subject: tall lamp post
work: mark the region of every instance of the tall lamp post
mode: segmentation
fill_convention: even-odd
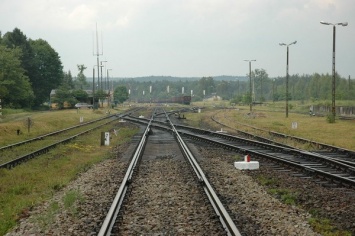
[[[322,21],[319,23],[326,25],[332,25],[333,27],[333,45],[332,62],[332,77],[333,75],[332,84],[332,115],[335,120],[336,113],[335,106],[335,41],[336,29],[336,25],[347,26],[348,24],[348,22],[336,23],[335,24],[327,22]]]
[[[255,59],[251,60],[243,60],[249,62],[249,73],[250,89],[250,112],[252,112],[252,89],[251,74],[251,62],[253,61],[257,61]]]
[[[293,44],[295,44],[298,42],[296,41],[293,42],[289,44],[281,43],[278,44],[281,46],[286,46],[287,48],[287,57],[286,74],[286,118],[288,118],[288,87],[289,71],[289,46]]]
[[[106,63],[108,61],[102,61],[100,62],[101,72],[101,77],[100,81],[101,79],[100,84],[101,90],[102,90],[106,89],[104,88],[102,79],[103,75],[102,68],[105,66],[101,64],[104,62]]]
[[[92,97],[93,107],[93,111],[95,108],[95,64],[93,67],[93,84],[92,93],[93,99]]]
[[[107,69],[106,74],[107,82],[106,80],[107,84],[106,86],[108,89],[108,108],[110,108],[111,94],[109,84],[109,71],[112,71],[112,69]],[[113,90],[112,93],[113,95]]]

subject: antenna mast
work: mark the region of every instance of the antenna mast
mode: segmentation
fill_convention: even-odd
[[[100,78],[99,71],[100,66],[99,63],[99,56],[102,55],[103,55],[103,50],[100,54],[99,49],[98,35],[97,28],[97,22],[96,24],[96,54],[92,54],[95,56],[97,56],[97,76],[98,80]],[[101,39],[102,41],[102,36]]]

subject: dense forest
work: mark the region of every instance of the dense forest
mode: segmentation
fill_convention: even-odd
[[[59,104],[59,108],[63,107],[64,102],[71,104],[81,101],[86,101],[89,95],[86,90],[92,91],[93,86],[92,79],[85,76],[85,65],[77,64],[78,71],[77,75],[73,77],[70,71],[64,72],[60,57],[47,41],[40,39],[33,40],[28,38],[20,29],[16,28],[12,32],[8,32],[2,35],[0,31],[0,96],[2,108],[27,108],[36,109],[49,107],[44,105],[50,101],[50,92],[55,88],[57,96],[51,101]],[[235,103],[250,103],[251,100],[255,102],[276,101],[285,100],[286,94],[285,77],[269,78],[266,69],[254,69],[252,73],[251,84],[248,76],[225,76],[180,78],[168,76],[152,76],[132,78],[103,78],[110,81],[109,86],[114,93],[115,102],[120,103],[127,99],[133,100],[148,100],[166,98],[183,94],[192,96],[192,101],[198,101],[215,95]],[[289,75],[289,100],[305,100],[318,101],[331,100],[331,86],[332,76],[328,74],[321,74],[315,73],[311,75]],[[355,81],[336,75],[336,100],[355,100]],[[102,89],[95,89],[95,97],[103,99],[107,96],[107,91]],[[249,90],[252,83],[252,92]]]

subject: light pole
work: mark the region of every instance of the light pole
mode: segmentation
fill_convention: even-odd
[[[106,74],[107,82],[106,80],[107,84],[106,86],[108,89],[108,107],[110,108],[111,93],[110,91],[109,84],[109,71],[112,71],[112,69],[107,69]],[[113,90],[112,93],[113,95]]]
[[[249,73],[250,89],[250,112],[252,112],[252,89],[251,74],[251,62],[253,61],[257,61],[255,59],[251,60],[243,60],[249,62]]]
[[[102,67],[103,67],[105,66],[101,64],[104,62],[106,63],[108,61],[102,61],[100,62],[101,72],[101,79],[100,84],[101,90],[104,90],[102,79],[103,75],[102,71]]]
[[[334,120],[336,115],[335,104],[335,41],[336,29],[336,25],[347,26],[348,24],[348,22],[339,23],[335,23],[335,24],[327,22],[322,21],[319,23],[326,25],[332,25],[333,27],[333,45],[332,62],[332,77],[333,75],[332,84],[332,114]]]
[[[107,69],[106,72],[106,85],[105,85],[108,90],[110,90],[109,81],[109,74],[108,73],[110,72],[107,72],[113,69]]]
[[[287,57],[286,74],[286,118],[288,118],[288,87],[289,71],[289,46],[293,44],[295,44],[298,42],[296,41],[293,42],[289,44],[281,43],[278,44],[281,46],[287,46]]]
[[[93,105],[93,110],[95,110],[95,64],[93,67],[93,86],[92,93],[93,99],[92,97]]]
[[[274,103],[275,101],[275,79],[273,79],[272,82],[272,97]]]

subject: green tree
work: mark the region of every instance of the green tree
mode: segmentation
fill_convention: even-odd
[[[20,59],[21,55],[21,49],[10,49],[0,44],[0,98],[3,99],[3,105],[9,107],[17,108],[30,106],[34,96],[29,79],[25,74],[25,70],[22,68]]]
[[[255,88],[255,93],[259,95],[259,101],[261,102],[265,101],[265,97],[264,97],[266,93],[265,92],[265,86],[266,82],[268,79],[268,75],[265,69],[256,69],[254,70]],[[264,88],[263,86],[264,84]]]
[[[63,68],[58,54],[45,40],[40,39],[36,40],[30,40],[30,44],[32,47],[34,54],[33,64],[36,70],[31,78],[32,86],[36,97],[35,100],[35,106],[41,105],[41,104],[48,99],[51,90],[58,87],[62,83],[63,77]]]
[[[100,89],[95,92],[95,103],[99,101],[96,100],[97,99],[101,100],[101,107],[103,104],[103,100],[107,98],[108,96],[108,95],[104,90]]]
[[[88,96],[87,92],[83,91],[85,90],[80,89],[78,90],[76,90],[72,91],[72,93],[73,97],[74,97],[80,102],[87,102]]]
[[[83,89],[87,84],[86,78],[83,72],[84,72],[84,70],[88,68],[83,65],[77,65],[77,67],[79,71],[78,75],[77,76],[77,82],[79,85],[80,89]]]
[[[73,80],[70,69],[67,73],[65,72],[64,71],[62,83],[63,85],[66,84],[70,89],[74,89],[74,84]]]
[[[126,87],[124,86],[117,86],[114,91],[114,101],[117,105],[117,103],[122,103],[128,99],[128,95],[129,95]]]
[[[32,48],[26,36],[20,29],[16,28],[11,32],[7,32],[3,37],[2,44],[11,49],[18,48],[19,48],[21,52],[20,59],[22,68],[25,70],[25,74],[30,80],[32,83],[33,75],[35,68],[33,64],[34,53]]]
[[[199,80],[198,85],[199,91],[199,95],[203,97],[203,90],[205,90],[205,95],[207,96],[211,94],[216,91],[215,88],[215,83],[212,77],[203,77]]]
[[[57,104],[58,109],[63,109],[66,103],[72,107],[78,102],[72,94],[72,93],[70,90],[68,85],[66,84],[62,85],[60,85],[56,90],[55,97],[53,97],[52,102]]]

